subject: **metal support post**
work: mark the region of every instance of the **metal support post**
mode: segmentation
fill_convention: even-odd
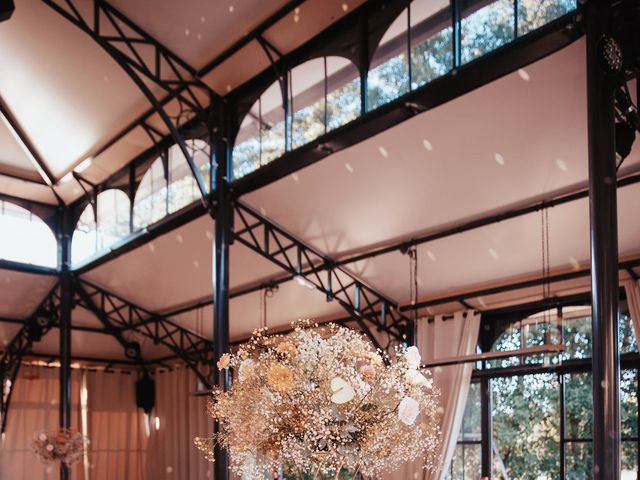
[[[615,74],[622,68],[622,62],[620,48],[615,40],[607,35],[611,11],[609,1],[590,1],[586,3],[588,136],[591,259],[593,375],[593,480],[614,480],[620,478],[620,439],[618,326],[619,305],[616,181],[616,166],[614,125],[615,119],[614,110]]]

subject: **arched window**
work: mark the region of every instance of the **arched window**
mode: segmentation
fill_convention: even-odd
[[[453,40],[449,0],[414,0],[392,24],[382,38],[372,60],[368,78],[369,109],[374,109],[436,78],[445,74],[453,68]]]
[[[138,230],[158,221],[167,215],[199,199],[200,192],[187,161],[178,145],[173,145],[167,152],[167,163],[166,176],[162,157],[156,159],[143,177],[136,193],[133,210],[133,224],[134,230]],[[186,145],[207,187],[209,187],[211,178],[210,169],[210,147],[205,141],[196,139],[186,140]]]
[[[57,267],[57,242],[55,236],[47,224],[41,219],[24,208],[0,199],[0,248],[0,258],[12,261],[50,267]]]
[[[282,103],[282,93],[280,84],[276,82],[269,87],[252,107],[240,126],[233,153],[233,178],[237,179],[281,156],[288,149],[294,149],[312,141],[318,137],[335,128],[342,126],[361,114],[360,79],[358,70],[349,59],[333,56],[313,59],[294,67],[288,74],[288,103],[289,117],[286,123]]]
[[[87,205],[82,213],[76,226],[72,240],[72,262],[77,263],[95,254],[100,251],[108,248],[125,237],[130,233],[130,201],[126,194],[118,189],[110,189],[100,193],[96,199],[97,218],[95,217],[93,205]]]

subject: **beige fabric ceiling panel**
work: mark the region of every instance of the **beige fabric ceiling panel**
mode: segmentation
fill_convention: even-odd
[[[20,198],[27,199],[50,204],[56,204],[57,201],[52,191],[47,185],[38,183],[24,181],[10,177],[4,176],[0,174],[0,191],[4,194]]]
[[[260,45],[257,41],[252,41],[242,48],[236,53],[210,72],[203,76],[202,80],[220,95],[225,95],[233,89],[237,87],[269,67],[270,63],[269,59]]]
[[[156,313],[212,296],[212,243],[214,228],[213,221],[206,215],[188,224],[87,273],[82,277]],[[282,273],[278,267],[236,242],[230,249],[231,267],[230,279],[231,289],[261,281]]]
[[[37,308],[51,290],[57,281],[56,277],[47,275],[33,274],[0,269],[0,317],[19,319],[24,319],[29,317]]]
[[[29,158],[24,151],[12,133],[4,122],[0,120],[0,171],[9,174],[15,174],[22,177],[31,179],[35,181],[42,181],[42,179]]]
[[[3,97],[55,176],[59,177],[90,154],[96,148],[148,107],[143,96],[123,71],[90,37],[40,1],[30,0],[18,3],[11,21],[2,24],[0,31],[0,64],[12,66],[0,71],[0,91]]]
[[[542,253],[541,213],[534,213],[420,245],[418,252],[418,280],[420,299],[430,299],[454,295],[461,291],[471,291],[516,282],[523,278],[541,277]],[[584,199],[549,209],[549,250],[551,273],[588,269],[590,256],[588,200]],[[410,303],[409,259],[398,251],[364,261],[350,266],[354,271],[371,284],[402,304]],[[619,189],[619,241],[620,257],[640,257],[640,219],[637,215],[637,207],[640,203],[640,184]]]
[[[271,42],[281,53],[288,53],[309,40],[347,14],[362,4],[365,0],[308,0],[296,10],[283,18],[264,33],[265,38]]]
[[[177,2],[173,0],[144,0],[133,2],[125,0],[115,0],[111,3],[150,34],[194,67],[199,68],[237,41],[277,10],[286,4],[286,0],[253,0],[231,1],[191,0],[186,7],[185,2]]]

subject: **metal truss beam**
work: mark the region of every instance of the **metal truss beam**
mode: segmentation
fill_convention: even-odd
[[[388,348],[392,342],[405,342],[412,329],[412,321],[399,311],[395,302],[366,284],[344,268],[334,267],[332,259],[314,249],[240,202],[234,202],[234,211],[235,223],[233,235],[234,239],[269,260],[294,277],[301,285],[318,290],[325,294],[328,301],[336,301],[359,325],[371,340],[373,344],[382,349],[376,336],[366,327],[365,322],[389,336]]]
[[[156,344],[161,344],[170,350],[188,365],[207,389],[212,387],[212,376],[204,372],[210,366],[212,361],[213,345],[211,341],[178,325],[172,321],[154,313],[84,280],[77,279],[77,288],[83,292],[77,298],[77,304],[99,315],[100,319],[109,324],[109,333],[117,333],[121,336],[124,331],[134,331],[150,339]],[[136,349],[131,342],[125,342],[131,348]]]
[[[168,130],[187,161],[200,191],[204,205],[208,205],[208,189],[196,165],[180,131],[180,126],[195,118],[206,118],[206,106],[202,101],[203,93],[207,102],[218,97],[209,87],[198,79],[196,70],[186,62],[146,32],[117,9],[104,0],[92,0],[92,12],[84,14],[78,0],[42,0],[46,4],[63,17],[86,33],[95,41],[117,62],[143,93]],[[165,107],[171,102],[178,102],[179,112],[172,116]],[[145,119],[140,125],[148,132],[157,132]],[[156,95],[151,85],[159,87],[164,95]],[[156,134],[150,133],[152,141],[156,142]]]
[[[23,357],[30,352],[32,345],[48,332],[58,321],[60,297],[59,286],[56,285],[16,334],[6,347],[0,359],[0,432],[5,432],[13,390]]]

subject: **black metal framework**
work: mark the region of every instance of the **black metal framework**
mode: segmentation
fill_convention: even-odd
[[[102,320],[106,327],[106,331],[123,340],[123,347],[130,352],[127,356],[133,360],[138,360],[139,354],[139,345],[135,346],[135,341],[126,340],[123,335],[127,332],[133,332],[151,339],[156,344],[160,344],[166,347],[185,363],[194,372],[205,388],[212,388],[212,378],[210,369],[212,358],[212,342],[205,338],[180,326],[168,319],[158,315],[84,280],[76,280],[78,293],[75,304],[93,312]],[[143,364],[153,363],[152,358]]]
[[[235,202],[234,207],[235,218],[234,239],[276,264],[289,275],[289,279],[295,279],[304,286],[318,290],[325,294],[328,301],[336,301],[358,324],[377,348],[386,352],[396,343],[406,343],[413,330],[413,321],[399,311],[398,304],[366,284],[344,268],[334,266],[333,260],[314,249],[240,202]],[[388,341],[386,345],[381,345],[375,334],[364,323],[387,335]]]
[[[72,0],[42,0],[49,6],[69,21],[89,35],[113,58],[134,82],[152,105],[153,109],[140,123],[155,145],[164,135],[146,121],[154,114],[158,115],[185,157],[197,184],[205,204],[208,197],[208,189],[185,143],[180,127],[196,117],[206,118],[207,103],[211,100],[217,100],[217,95],[197,77],[197,71],[186,62],[151,36],[117,9],[103,0],[93,0],[91,13],[83,13],[82,6]],[[152,82],[164,91],[165,96],[161,98],[155,94],[146,82]],[[178,114],[172,116],[166,108],[171,103],[177,104]],[[153,53],[148,56],[149,48]]]
[[[5,433],[13,389],[24,356],[30,353],[33,343],[38,341],[59,321],[60,289],[57,284],[45,298],[31,316],[27,319],[11,341],[7,345],[0,360],[0,432]]]

